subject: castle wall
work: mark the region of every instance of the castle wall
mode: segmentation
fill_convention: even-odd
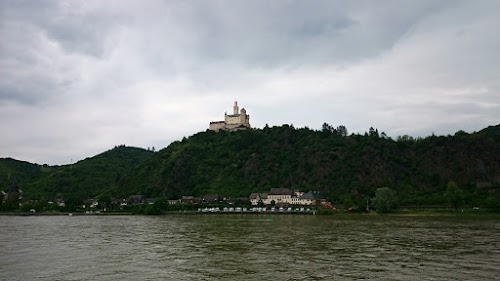
[[[230,124],[241,124],[240,121],[240,117],[238,114],[237,116],[231,115],[226,115],[225,118],[225,123],[229,125]]]
[[[209,126],[209,129],[214,131],[218,131],[225,128],[226,123],[222,121],[220,122],[211,122]]]

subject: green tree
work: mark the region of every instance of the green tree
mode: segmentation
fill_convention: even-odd
[[[445,197],[448,202],[456,209],[457,209],[463,206],[464,200],[464,194],[463,192],[454,181],[450,181],[447,185],[447,188],[445,193]]]
[[[344,197],[343,195],[341,199],[340,197],[340,201],[343,205],[345,209],[347,209],[353,207],[355,205],[354,202],[350,196],[344,195]]]
[[[488,196],[484,201],[484,206],[496,212],[500,212],[500,200],[497,199],[492,196]]]
[[[33,210],[33,204],[29,202],[26,202],[22,204],[20,208],[21,211],[24,212],[29,212],[32,208]]]
[[[373,198],[372,199],[372,203],[375,207],[378,213],[379,212],[389,212],[397,208],[398,206],[398,199],[397,195],[395,191],[387,187],[384,187],[376,189],[375,197]]]
[[[15,201],[7,200],[6,201],[5,200],[1,206],[2,211],[13,211],[19,209],[19,203]]]
[[[148,204],[140,213],[143,213],[147,215],[159,215],[160,213],[160,209],[156,206],[152,204]]]
[[[336,131],[334,127],[327,123],[323,123],[322,128],[322,132],[331,133],[336,133]]]
[[[51,203],[53,204],[49,204],[47,209],[51,211],[60,211],[61,209],[61,207],[56,203]]]
[[[66,199],[65,200],[65,207],[66,211],[73,212],[74,212],[82,205],[83,201],[83,199],[77,196],[72,196]],[[57,205],[56,203],[55,205]]]
[[[168,204],[166,199],[162,197],[160,197],[155,199],[153,206],[159,212],[166,211],[168,208]]]
[[[370,127],[369,132],[369,136],[373,137],[377,137],[378,139],[379,135],[378,129],[374,129],[373,127]]]
[[[336,130],[337,130],[338,135],[342,136],[343,137],[347,136],[348,132],[348,131],[346,127],[347,126],[341,125],[339,126],[338,126]]]
[[[109,208],[111,207],[111,201],[112,201],[110,196],[106,195],[101,195],[98,200],[99,204],[99,206],[102,208],[100,209]]]

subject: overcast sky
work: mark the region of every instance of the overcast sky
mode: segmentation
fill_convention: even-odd
[[[452,134],[461,129],[471,132],[500,123],[500,1],[398,1],[234,1],[100,1],[0,1],[0,157],[9,157],[41,164],[65,164],[93,156],[120,144],[161,149],[171,142],[207,129],[210,121],[223,120],[224,111],[231,112],[234,99],[248,111],[251,125],[258,128],[286,124],[318,130],[325,121],[335,126],[345,125],[349,131],[363,133],[373,126],[393,137],[405,134],[419,136]]]

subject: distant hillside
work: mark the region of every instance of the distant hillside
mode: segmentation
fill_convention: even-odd
[[[11,159],[1,159],[0,164],[5,163],[0,171],[3,178],[8,171],[16,171],[17,178],[13,178],[11,173],[11,179],[17,179],[21,189],[24,191],[24,196],[34,198],[49,198],[60,197],[67,198],[71,197],[84,198],[93,197],[111,189],[121,177],[130,172],[144,161],[152,156],[155,153],[141,148],[119,146],[93,157],[82,160],[72,165],[56,166],[41,166]]]
[[[500,125],[495,125],[497,126],[490,126],[478,132],[478,134],[489,135],[489,136],[494,138],[497,142],[498,141],[500,140]]]
[[[27,162],[23,161],[16,160],[11,158],[0,158],[0,190],[6,190],[14,182],[21,184],[28,182],[33,180],[40,175],[41,171],[41,166]]]
[[[423,203],[442,203],[446,182],[455,180],[471,200],[500,195],[498,190],[500,175],[500,153],[499,124],[474,134],[459,132],[453,136],[431,136],[421,139],[404,136],[395,141],[374,129],[364,135],[342,135],[330,126],[324,126],[324,131],[314,131],[306,128],[298,129],[285,125],[277,127],[230,132],[215,132],[209,131],[196,134],[180,142],[173,143],[143,163],[131,174],[121,179],[115,192],[120,195],[137,194],[175,198],[185,195],[221,194],[231,196],[247,196],[252,192],[263,192],[275,187],[286,187],[295,189],[321,191],[334,201],[361,202],[373,196],[376,187],[388,186],[397,190],[404,203],[414,204]]]

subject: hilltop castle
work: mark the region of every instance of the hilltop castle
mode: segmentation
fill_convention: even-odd
[[[228,115],[226,111],[224,121],[214,121],[209,123],[209,129],[215,131],[223,130],[227,130],[232,131],[246,128],[250,128],[249,120],[250,116],[246,112],[246,111],[243,107],[240,112],[238,105],[236,100],[233,107],[233,114]]]

